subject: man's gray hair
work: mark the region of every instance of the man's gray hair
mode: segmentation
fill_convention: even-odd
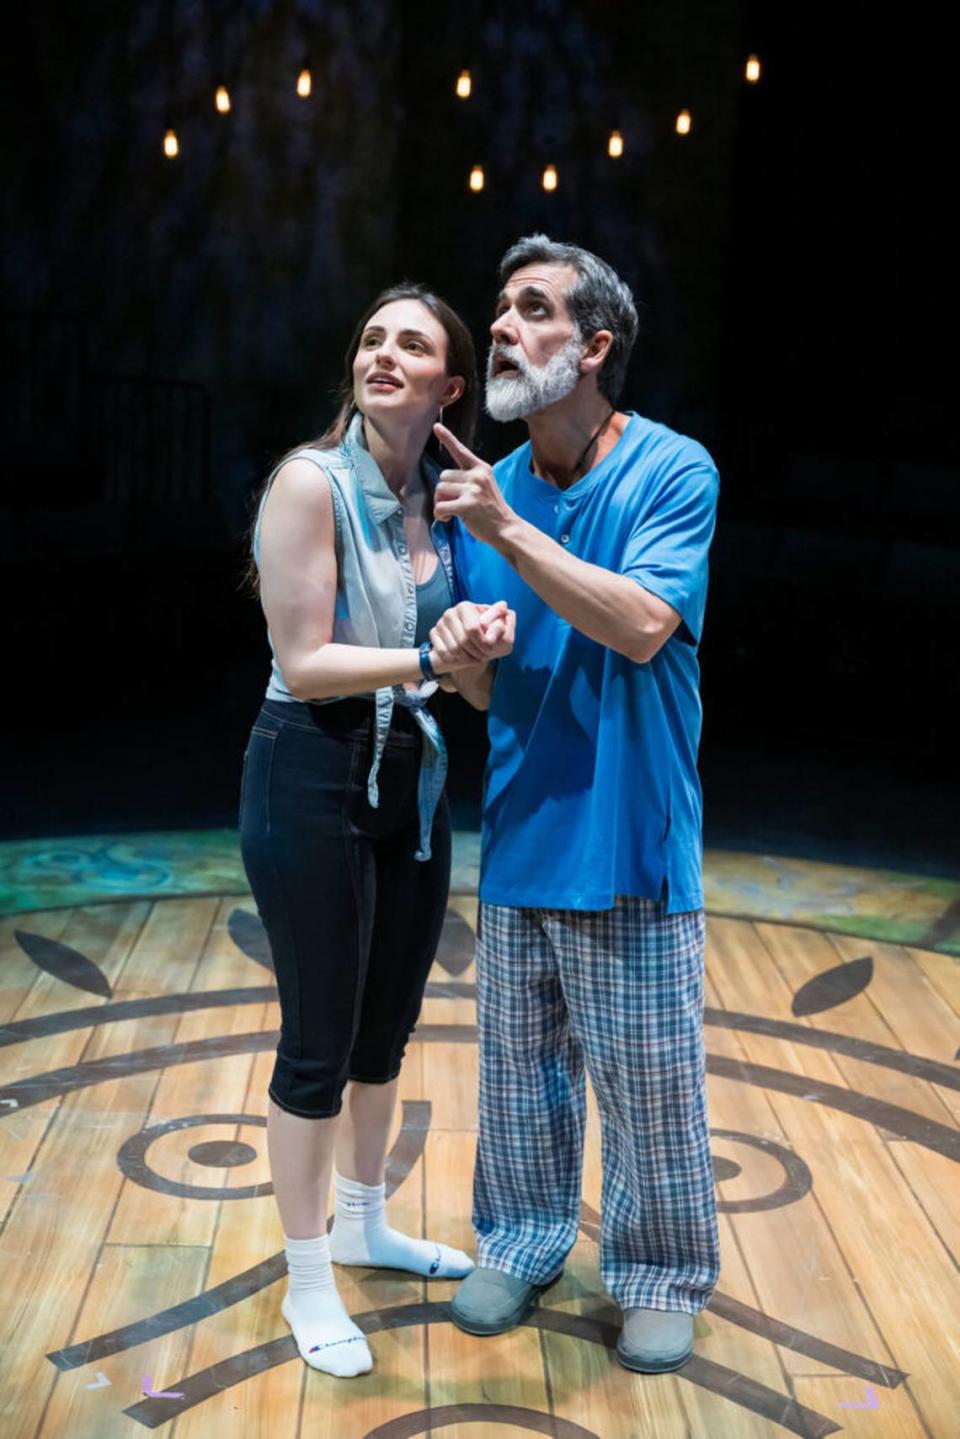
[[[638,314],[631,290],[610,265],[592,253],[578,246],[554,241],[543,233],[520,238],[504,255],[499,272],[501,286],[505,285],[514,272],[528,264],[543,263],[571,266],[579,277],[566,298],[571,315],[584,339],[588,339],[599,330],[611,330],[614,339],[598,375],[598,389],[611,405],[616,405],[623,388],[627,367],[638,331]]]

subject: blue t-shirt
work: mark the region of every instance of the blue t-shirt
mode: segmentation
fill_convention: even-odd
[[[621,438],[604,460],[564,492],[532,473],[529,441],[495,466],[496,478],[510,508],[581,559],[629,577],[679,611],[682,622],[650,662],[639,664],[588,638],[551,610],[492,547],[473,539],[458,521],[451,527],[455,562],[463,594],[482,604],[505,599],[518,615],[514,653],[498,661],[488,717],[491,750],[485,778],[480,897],[487,904],[581,910],[610,909],[619,895],[666,899],[670,914],[702,907],[702,800],[696,762],[701,723],[697,652],[705,609],[708,549],[714,529],[719,475],[710,456],[700,444],[632,412]]]

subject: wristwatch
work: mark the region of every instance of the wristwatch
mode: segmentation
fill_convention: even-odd
[[[429,641],[425,641],[419,648],[419,659],[421,672],[425,679],[430,681],[437,682],[441,676],[436,673],[431,662],[430,655],[432,646]]]

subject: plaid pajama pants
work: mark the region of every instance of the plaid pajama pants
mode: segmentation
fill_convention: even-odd
[[[703,1017],[704,916],[701,910],[667,916],[663,902],[621,897],[612,910],[583,912],[482,905],[478,932],[477,982],[480,1047],[480,1129],[474,1183],[474,1212],[479,1264],[540,1284],[558,1274],[579,1228],[587,1068],[601,1116],[603,1173],[600,1266],[603,1283],[622,1308],[639,1307],[697,1313],[708,1304],[719,1275],[719,1245],[706,1104]]]

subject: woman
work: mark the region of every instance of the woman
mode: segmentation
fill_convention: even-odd
[[[253,549],[273,657],[271,681],[245,755],[241,802],[241,845],[248,878],[271,944],[281,1006],[281,1035],[268,1097],[268,1152],[285,1238],[290,1283],[281,1308],[307,1364],[342,1377],[367,1372],[373,1363],[364,1336],[350,1319],[337,1293],[330,1262],[403,1268],[429,1277],[462,1277],[474,1266],[465,1253],[393,1231],[384,1217],[384,1165],[404,1046],[417,1018],[443,920],[449,883],[450,826],[442,791],[446,765],[444,742],[425,702],[439,678],[482,708],[486,703],[488,662],[511,649],[513,617],[503,602],[487,607],[454,603],[454,577],[443,527],[432,522],[432,492],[438,470],[423,454],[438,414],[468,442],[478,406],[475,358],[468,330],[449,307],[419,286],[404,285],[381,294],[360,322],[347,353],[342,409],[326,435],[286,458],[269,478],[258,512]],[[335,1156],[336,1204],[332,1235],[327,1238],[327,1194]]]

